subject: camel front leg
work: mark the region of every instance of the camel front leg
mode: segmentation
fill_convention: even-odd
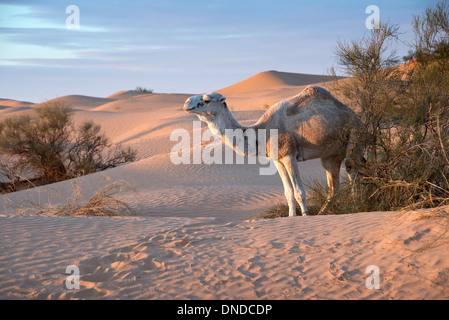
[[[294,191],[294,195],[296,200],[299,204],[301,208],[303,217],[309,213],[306,204],[306,195],[304,187],[301,181],[299,173],[298,164],[296,157],[292,156],[287,156],[280,160],[284,166],[287,172]]]
[[[294,192],[293,187],[292,187],[288,173],[282,163],[277,161],[274,161],[275,164],[284,186],[284,194],[287,200],[288,205],[289,209],[289,217],[296,216],[296,206]]]

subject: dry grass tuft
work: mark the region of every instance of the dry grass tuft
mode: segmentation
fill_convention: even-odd
[[[120,194],[126,191],[134,191],[131,185],[122,179],[117,181],[111,182],[99,189],[90,197],[88,201],[84,203],[81,199],[81,190],[79,186],[75,181],[73,184],[73,189],[72,198],[66,199],[66,205],[58,206],[46,211],[52,214],[68,216],[78,215],[95,216],[124,216],[135,215],[135,212],[123,201],[117,199],[116,195]]]
[[[23,215],[26,214],[43,214],[50,215],[73,216],[79,215],[92,216],[134,216],[135,212],[125,201],[119,200],[117,196],[123,193],[135,190],[129,183],[123,180],[119,180],[112,182],[107,177],[107,183],[96,191],[86,202],[82,198],[82,191],[80,186],[75,180],[72,184],[73,190],[71,197],[66,197],[56,192],[49,194],[47,203],[42,204],[40,191],[38,194],[38,198],[24,201],[18,207],[12,206],[17,214]],[[63,204],[52,204],[51,198],[55,198],[62,199]],[[5,209],[12,204],[5,203]]]
[[[334,214],[344,214],[358,212],[371,211],[365,206],[356,202],[351,192],[352,188],[349,182],[346,179],[341,182],[340,188],[337,192],[333,199],[331,200],[329,208],[326,215]],[[323,182],[318,179],[313,179],[306,182],[307,203],[309,212],[308,215],[318,215],[321,209],[327,201],[328,195],[328,188]],[[289,210],[288,205],[281,202],[279,202],[268,209],[265,213],[257,217],[271,219],[283,217],[288,217]],[[296,209],[297,215],[301,215],[301,209],[297,204]]]
[[[281,202],[278,202],[278,203],[271,207],[264,213],[258,216],[257,217],[257,218],[266,219],[274,219],[284,217],[288,217],[289,213],[289,209],[287,205]],[[297,211],[297,212],[301,212],[298,206]]]

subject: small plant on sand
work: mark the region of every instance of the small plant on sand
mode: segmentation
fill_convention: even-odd
[[[258,216],[257,217],[257,218],[268,219],[274,219],[284,217],[288,217],[289,215],[289,206],[281,202],[278,202],[267,210],[266,212]],[[300,212],[300,209],[298,205],[297,208],[297,212]]]
[[[149,88],[148,88],[137,86],[135,89],[135,91],[138,91],[142,93],[151,94],[153,93],[153,89]]]
[[[73,182],[73,192],[72,197],[68,198],[65,205],[57,206],[45,211],[52,214],[69,216],[76,215],[99,216],[122,216],[135,215],[135,213],[127,203],[121,200],[117,199],[117,195],[127,191],[135,191],[127,181],[119,180],[107,184],[98,190],[85,202],[82,201],[81,196],[81,189],[77,183]]]
[[[124,201],[119,199],[120,195],[126,192],[135,192],[134,188],[127,182],[123,180],[119,180],[112,182],[109,179],[108,182],[97,190],[87,201],[83,200],[81,186],[75,181],[72,182],[72,195],[68,197],[56,192],[49,194],[49,203],[45,205],[40,202],[40,200],[34,201],[25,201],[19,207],[14,209],[20,214],[40,214],[70,216],[82,215],[89,216],[134,216],[136,212]],[[63,204],[52,204],[50,198],[57,198],[59,203],[62,201]]]
[[[353,185],[346,179],[344,179],[335,195],[330,202],[328,214],[344,214],[348,213],[372,211],[374,209],[366,202],[362,202],[358,201],[361,192],[365,196],[368,190],[360,186],[357,190],[353,190]],[[327,185],[318,179],[314,179],[307,182],[306,185],[309,191],[309,201],[311,204],[310,208],[311,214],[318,214],[322,206],[326,203],[328,195]]]
[[[360,196],[358,193],[365,193],[369,191],[361,188],[357,189],[357,194],[353,194],[352,186],[346,178],[341,184],[339,189],[329,204],[329,208],[326,214],[342,214],[360,212],[373,211],[373,209],[368,203],[357,201]],[[327,201],[329,192],[326,183],[318,179],[314,179],[304,183],[308,190],[309,215],[318,215],[321,209]],[[266,213],[262,214],[259,218],[271,218],[288,217],[289,210],[287,205],[279,202],[268,209]],[[297,212],[301,212],[299,206],[297,208]]]

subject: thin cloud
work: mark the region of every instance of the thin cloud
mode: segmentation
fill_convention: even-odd
[[[365,31],[366,7],[370,2],[353,0],[337,1],[275,0],[226,0],[114,1],[106,2],[79,0],[72,2],[80,8],[80,30],[68,30],[65,25],[67,17],[66,7],[73,3],[50,0],[31,1],[21,0],[2,0],[0,7],[0,63],[2,70],[0,81],[0,97],[15,95],[20,99],[33,100],[32,94],[44,94],[48,91],[71,85],[76,93],[95,95],[98,84],[119,88],[126,83],[135,85],[136,80],[152,79],[152,87],[161,92],[202,92],[208,89],[220,88],[259,72],[272,69],[304,73],[321,73],[334,64],[333,48],[338,39],[358,39]],[[418,14],[431,4],[415,0],[401,0],[395,1],[379,0],[375,3],[381,8],[381,18],[401,25],[401,31],[410,32],[411,14]],[[30,87],[23,91],[27,82]]]

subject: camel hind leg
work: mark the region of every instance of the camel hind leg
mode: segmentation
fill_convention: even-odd
[[[329,210],[330,203],[338,190],[340,185],[340,170],[341,166],[344,156],[338,155],[339,156],[334,156],[326,158],[322,158],[321,161],[323,166],[326,171],[327,181],[329,190],[329,194],[327,199],[324,205],[320,210],[319,214],[324,214]]]

